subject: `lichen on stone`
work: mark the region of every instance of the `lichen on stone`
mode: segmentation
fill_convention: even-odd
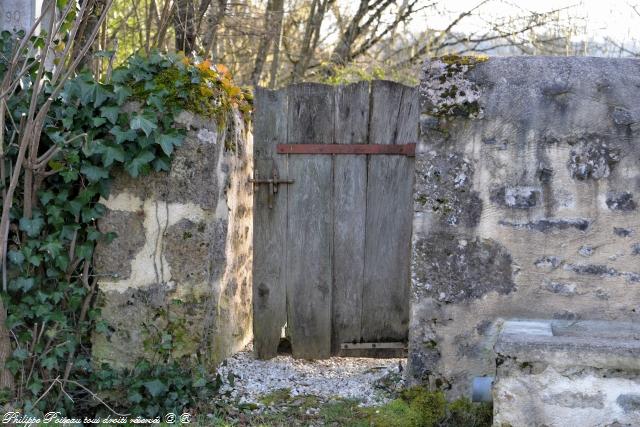
[[[451,303],[462,302],[481,298],[492,291],[501,294],[508,294],[516,289],[513,279],[513,263],[511,255],[504,247],[497,242],[490,239],[459,239],[450,234],[438,233],[417,240],[414,245],[413,288],[417,298],[423,296],[430,297],[442,302]]]
[[[426,61],[423,67],[423,76],[419,89],[424,106],[423,111],[436,117],[451,116],[457,116],[469,118],[482,118],[482,109],[478,103],[481,93],[476,83],[468,79],[466,75],[468,71],[474,68],[478,63],[486,61],[488,57],[447,55],[442,57]]]
[[[482,210],[482,202],[477,192],[472,189],[474,169],[470,162],[466,160],[461,153],[438,153],[432,152],[417,161],[417,169],[422,172],[416,173],[415,198],[417,209],[429,211],[437,215],[443,223],[449,226],[461,225],[472,227],[478,224]]]
[[[620,151],[599,138],[594,138],[590,140],[582,139],[576,142],[575,148],[571,150],[569,160],[567,164],[569,170],[572,177],[578,180],[584,180],[591,179],[596,180],[608,177],[614,165],[620,161]]]

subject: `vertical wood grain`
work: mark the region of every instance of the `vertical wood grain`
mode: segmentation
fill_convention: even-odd
[[[288,198],[287,257],[287,280],[288,326],[290,332],[293,356],[297,358],[326,358],[331,356],[331,323],[333,235],[332,182],[332,157],[325,155],[290,155],[289,160],[289,175],[296,182],[289,187]],[[313,143],[318,144],[329,144],[334,142],[334,88],[326,85],[306,83],[288,87],[288,143],[293,144]]]
[[[269,185],[254,186],[254,206],[253,219],[254,223],[253,290],[254,350],[258,358],[264,359],[276,356],[282,329],[287,320],[286,297],[286,234],[288,185],[280,185],[277,195],[272,196],[273,209],[268,208]],[[273,91],[257,87],[255,97],[254,176],[265,178],[271,176],[274,166],[281,178],[286,178],[288,174],[286,157],[275,153],[276,144],[286,140],[287,100],[285,91]]]
[[[403,341],[407,338],[409,314],[410,245],[412,222],[413,158],[403,156],[385,155],[381,156],[370,156],[368,167],[367,188],[365,263],[363,301],[362,332],[364,341]],[[415,89],[388,81],[373,81],[371,92],[370,144],[400,144],[416,142],[418,135],[418,97]]]
[[[367,155],[336,155],[334,159],[334,221],[333,240],[334,244],[333,289],[333,353],[339,353],[341,343],[354,341],[359,342],[361,337],[362,296],[363,290],[366,201]],[[335,144],[366,144],[368,140],[369,110],[369,82],[363,82],[346,86],[341,86],[336,89],[335,118]]]

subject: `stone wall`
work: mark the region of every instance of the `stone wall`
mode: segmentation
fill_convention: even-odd
[[[425,63],[421,86],[421,139],[416,160],[416,182],[412,266],[412,317],[410,329],[409,377],[415,382],[427,383],[448,390],[452,397],[468,393],[473,376],[496,374],[496,359],[493,347],[502,320],[512,318],[640,321],[640,218],[637,205],[640,194],[640,61],[628,59],[522,57],[480,60],[450,57]]]
[[[188,128],[187,138],[174,154],[170,171],[134,179],[123,173],[116,177],[109,199],[103,202],[109,211],[99,225],[102,232],[115,231],[119,236],[109,244],[101,244],[96,251],[95,265],[102,276],[99,282],[102,317],[108,325],[93,336],[93,355],[96,362],[108,362],[117,367],[131,366],[138,358],[156,358],[151,349],[164,348],[175,358],[186,356],[214,364],[246,345],[251,337],[252,189],[248,181],[252,159],[252,137],[239,117],[232,114],[223,130],[217,123],[183,112],[177,119],[177,125]]]

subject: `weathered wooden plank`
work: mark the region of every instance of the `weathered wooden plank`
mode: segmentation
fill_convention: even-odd
[[[293,356],[297,358],[328,358],[331,354],[331,314],[333,214],[332,210],[332,156],[298,155],[289,157],[289,173],[295,184],[291,185],[288,193],[287,260],[287,282],[288,328],[290,332]],[[334,87],[308,83],[288,87],[288,134],[287,143],[294,144],[309,142],[330,144],[334,142]]]
[[[406,339],[409,318],[410,244],[412,220],[413,158],[401,156],[370,156],[368,166],[365,262],[362,328],[363,339],[368,342],[385,341],[402,341]],[[418,97],[413,88],[386,81],[374,81],[372,85],[371,121],[370,126],[370,143],[381,144],[400,144],[417,141],[418,128]]]
[[[287,185],[281,185],[278,190],[278,194],[272,197],[273,208],[269,210],[268,203],[269,186],[265,185],[254,186],[253,241],[254,252],[253,261],[253,286],[254,350],[258,358],[270,358],[276,355],[282,329],[287,320],[286,297],[286,255]],[[275,154],[275,145],[286,140],[287,106],[286,91],[272,91],[258,87],[255,94],[254,153],[254,176],[265,177],[269,176],[275,166],[281,178],[286,178],[288,174],[286,156]]]
[[[349,155],[339,155],[334,158],[334,226],[333,235],[334,251],[332,308],[333,312],[333,336],[332,340],[334,353],[339,352],[341,343],[359,341],[361,337],[362,297],[363,289],[366,198],[367,156]],[[351,85],[338,87],[336,91],[335,116],[335,140],[337,144],[366,144],[368,139],[369,107],[369,83],[364,82]]]

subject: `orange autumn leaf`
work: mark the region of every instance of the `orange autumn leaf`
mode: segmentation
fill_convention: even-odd
[[[197,66],[198,68],[199,69],[204,72],[207,71],[209,71],[212,65],[211,61],[207,59],[198,64]]]
[[[228,68],[223,64],[217,64],[216,67],[217,71],[221,74],[225,75],[226,76],[230,76],[230,72]]]

